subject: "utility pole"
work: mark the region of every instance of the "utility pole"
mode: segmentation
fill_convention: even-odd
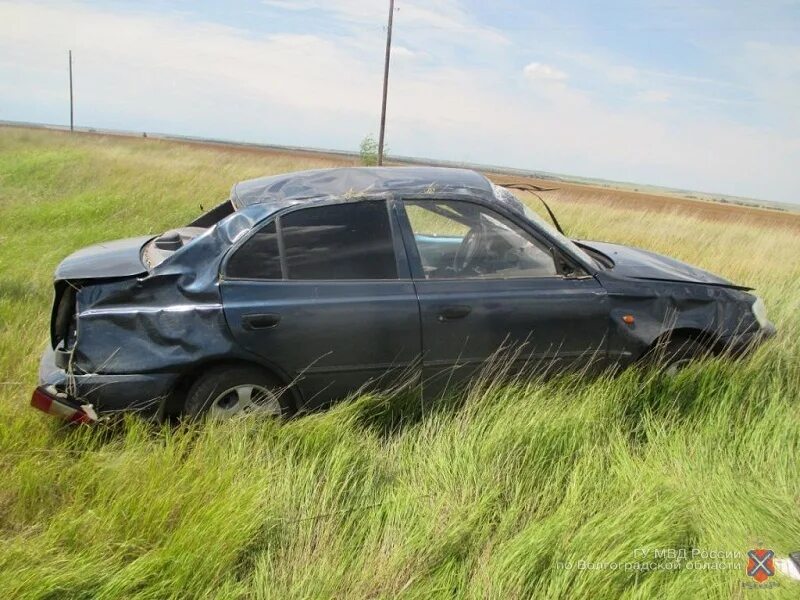
[[[72,54],[70,49],[69,52],[69,85],[70,107],[70,131],[74,131],[74,120],[73,97],[73,85],[72,62]]]
[[[381,118],[378,147],[378,165],[383,165],[385,124],[386,120],[386,113],[388,90],[388,82],[390,61],[394,6],[394,0],[390,0],[389,5],[389,12],[387,32],[384,73]]]

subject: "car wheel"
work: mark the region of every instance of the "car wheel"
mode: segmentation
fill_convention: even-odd
[[[206,416],[217,419],[224,419],[247,413],[256,413],[278,417],[287,416],[292,412],[287,393],[271,376],[257,367],[241,366],[216,367],[199,378],[189,389],[184,406],[184,414],[191,418]]]
[[[671,339],[664,345],[657,346],[652,352],[652,360],[658,367],[661,372],[670,377],[674,376],[692,362],[709,354],[708,348],[698,341],[694,339],[685,337],[676,337]]]

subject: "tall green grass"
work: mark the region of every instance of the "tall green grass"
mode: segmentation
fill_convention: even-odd
[[[0,129],[0,458],[0,598],[391,598],[555,598],[680,598],[799,597],[800,583],[776,577],[777,587],[752,591],[742,569],[710,569],[716,563],[744,563],[744,558],[674,560],[653,557],[654,550],[744,552],[760,543],[784,556],[800,546],[800,451],[798,310],[800,237],[791,229],[758,230],[747,224],[714,223],[684,214],[649,214],[615,208],[598,199],[597,211],[559,198],[554,203],[561,221],[576,236],[632,243],[676,256],[760,289],[781,334],[745,361],[709,360],[668,379],[637,369],[588,381],[575,377],[498,386],[486,380],[459,401],[423,407],[399,396],[366,395],[321,414],[281,424],[255,417],[202,425],[159,428],[131,417],[113,428],[70,428],[26,407],[39,353],[46,342],[52,268],[66,253],[89,243],[177,226],[224,196],[231,182],[259,174],[331,164],[166,143]]]

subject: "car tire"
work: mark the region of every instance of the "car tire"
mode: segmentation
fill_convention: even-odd
[[[668,339],[666,343],[658,344],[651,352],[650,362],[656,366],[665,375],[672,377],[692,362],[709,354],[708,348],[696,339],[684,336],[676,336]]]
[[[184,405],[184,415],[191,419],[205,417],[220,419],[229,418],[246,413],[256,412],[276,417],[290,416],[293,411],[285,386],[281,386],[274,378],[260,368],[253,366],[221,366],[212,369],[197,379],[188,391]]]

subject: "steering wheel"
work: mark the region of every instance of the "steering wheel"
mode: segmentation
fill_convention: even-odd
[[[453,268],[456,273],[461,273],[471,266],[482,243],[482,230],[478,227],[474,227],[467,232],[462,241],[453,259]]]

